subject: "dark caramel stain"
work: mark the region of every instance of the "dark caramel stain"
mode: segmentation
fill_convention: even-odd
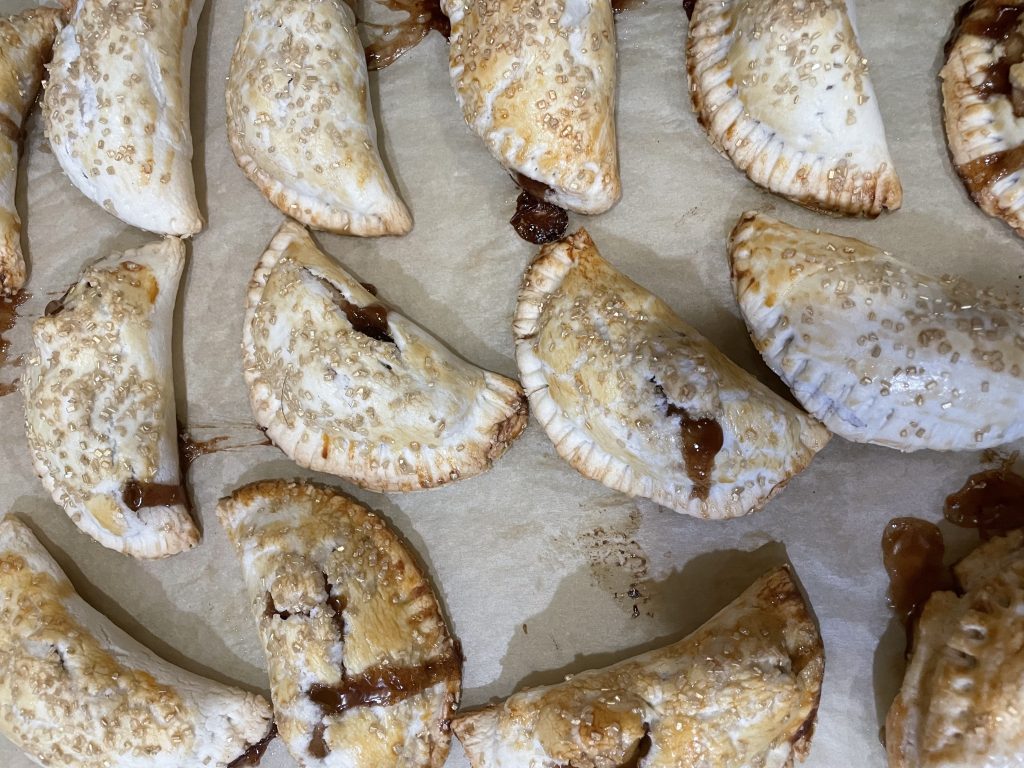
[[[336,685],[313,684],[307,693],[311,701],[319,706],[324,716],[338,716],[352,708],[368,706],[391,706],[418,694],[458,674],[462,662],[457,653],[451,653],[416,667],[392,666],[384,664],[373,666],[356,675],[346,675],[342,682]]]
[[[630,10],[635,10],[645,5],[647,0],[612,0],[612,6],[613,14],[617,15]]]
[[[316,725],[313,730],[308,748],[309,755],[317,759],[323,759],[327,757],[331,751],[330,747],[325,738],[326,725],[322,722]]]
[[[317,275],[312,275],[330,292],[332,302],[342,310],[354,330],[374,340],[394,344],[394,338],[389,334],[388,315],[388,310],[385,306],[375,303],[361,307],[347,300],[340,290],[331,282]]]
[[[31,294],[25,291],[21,291],[10,297],[0,297],[0,368],[15,366],[20,366],[24,361],[20,356],[12,360],[8,360],[10,345],[9,340],[4,338],[4,334],[13,329],[18,318],[18,310],[31,298]],[[0,397],[8,395],[17,390],[18,383],[16,379],[12,382],[0,382]]]
[[[237,758],[228,764],[227,768],[242,768],[242,766],[254,766],[259,764],[270,742],[275,738],[278,733],[276,723],[272,723],[268,733],[259,741],[251,745]]]
[[[683,0],[683,8],[685,12],[688,19],[692,19],[692,17],[696,2],[696,0]]]
[[[365,47],[367,65],[369,70],[379,70],[388,66],[417,45],[432,31],[438,31],[446,40],[450,38],[451,28],[449,19],[441,10],[439,0],[374,0],[392,11],[406,13],[406,18],[400,22],[388,24],[380,24],[361,21],[363,27],[373,31],[370,42]]]
[[[1021,169],[1024,164],[1024,144],[1013,148],[985,155],[958,167],[958,171],[969,190],[974,194],[988,188],[993,184]]]
[[[690,497],[704,501],[708,498],[712,481],[711,474],[716,456],[721,450],[724,444],[724,433],[718,421],[714,419],[704,418],[693,419],[686,410],[669,401],[661,385],[655,382],[655,389],[659,399],[665,402],[666,412],[669,417],[678,416],[684,463],[689,478],[694,485]]]
[[[568,214],[564,209],[534,196],[531,192],[523,190],[518,197],[516,210],[510,220],[511,225],[522,239],[535,244],[544,244],[562,239],[568,226]]]
[[[123,486],[122,498],[125,504],[133,511],[137,511],[143,508],[181,504],[190,509],[190,503],[185,489],[182,484],[175,485],[140,482],[134,479],[129,481]]]
[[[178,427],[178,437],[179,459],[181,470],[183,473],[200,457],[224,451],[233,451],[251,447],[268,446],[272,445],[272,441],[264,433],[261,439],[238,442],[230,442],[233,438],[228,435],[219,435],[203,440],[196,439],[187,428],[179,422]],[[243,426],[258,429],[255,424],[244,424]]]
[[[977,529],[981,538],[986,539],[1013,529],[1024,527],[1024,477],[1012,471],[1012,467],[1017,457],[1016,453],[1004,460],[999,467],[979,472],[970,476],[962,488],[947,497],[944,508],[945,518],[954,524],[963,527],[972,527]]]
[[[888,593],[890,605],[907,628],[909,639],[912,625],[932,592],[951,589],[953,585],[952,575],[943,562],[945,547],[941,531],[932,523],[918,518],[902,517],[893,519],[887,524],[882,540],[883,562],[890,579],[890,585]]]

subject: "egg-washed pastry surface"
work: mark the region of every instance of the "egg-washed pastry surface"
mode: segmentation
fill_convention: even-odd
[[[37,8],[0,19],[0,295],[14,295],[25,283],[26,269],[20,241],[21,223],[15,204],[20,142],[25,121],[36,98],[54,38],[61,25],[61,11],[54,8]]]
[[[1024,758],[1024,726],[1019,715],[1024,697],[1024,534],[1021,529],[987,541],[953,568],[961,595],[950,591],[935,592],[926,603],[915,628],[913,647],[900,693],[890,708],[886,722],[885,738],[890,768],[1008,768],[1021,765]]]
[[[613,268],[600,254],[587,233],[582,230],[560,242],[545,246],[525,274],[514,321],[517,359],[522,380],[535,414],[560,454],[583,474],[619,491],[647,498],[682,513],[713,519],[740,516],[758,509],[795,474],[805,468],[830,437],[823,426],[761,385],[677,316],[664,302]]]
[[[804,407],[835,433],[853,441],[873,443],[903,450],[974,450],[996,446],[1024,437],[1024,309],[993,291],[980,289],[961,279],[930,276],[872,246],[855,239],[797,228],[751,211],[740,218],[730,239],[733,287],[750,334],[768,365],[784,380]]]
[[[0,732],[18,746],[32,761],[49,768],[179,768],[190,766],[225,768],[242,756],[260,751],[272,734],[272,710],[262,697],[200,677],[166,662],[128,636],[78,596],[68,579],[27,527],[11,515],[0,519]]]
[[[218,515],[239,555],[269,665],[272,696],[280,735],[299,766],[324,767],[393,766],[397,768],[439,768],[445,761],[450,745],[450,724],[460,693],[461,656],[447,629],[431,587],[411,554],[383,520],[356,502],[328,488],[305,483],[266,481],[244,486],[219,503]]]
[[[901,206],[902,188],[890,157],[877,98],[844,0],[697,0],[691,17],[686,56],[690,91],[695,111],[711,142],[754,182],[807,207],[835,213],[872,216]]]
[[[196,545],[200,535],[190,516],[188,498],[180,476],[171,349],[174,305],[185,257],[184,243],[175,237],[109,256],[94,262],[61,299],[53,301],[33,327],[34,353],[29,357],[22,381],[28,442],[36,472],[51,495],[81,530],[104,546],[140,558],[166,557]]]
[[[338,475],[367,488],[383,491],[406,491],[432,487],[484,472],[504,453],[526,425],[527,403],[519,383],[470,364],[447,349],[444,344],[392,309],[319,250],[304,227],[288,221],[278,231],[257,266],[249,287],[243,337],[244,371],[256,420],[275,444],[300,465]]]
[[[953,162],[968,192],[981,209],[990,215],[1002,219],[1024,236],[1024,5],[997,0],[971,0],[960,7],[952,35],[946,46],[946,62],[940,73],[946,134]]]
[[[69,22],[56,39],[43,100],[44,126],[53,152],[70,181],[86,196],[127,224],[160,234],[190,236],[202,230],[191,165],[193,151],[189,120],[189,85],[192,51],[203,0],[76,0]]]
[[[441,0],[441,8],[451,21],[449,59],[451,81],[467,124],[481,137],[494,157],[532,190],[544,186],[535,197],[584,215],[605,212],[621,197],[615,123],[616,46],[613,14],[610,0],[496,0],[484,3],[467,0]]]
[[[242,31],[233,54],[226,88],[227,130],[232,152],[243,171],[282,212],[312,227],[342,234],[367,235],[405,234],[412,228],[411,216],[392,185],[378,151],[364,52],[356,30],[356,17],[345,0],[247,0]]]
[[[787,568],[781,567],[767,573],[698,630],[672,645],[637,656],[607,668],[582,672],[554,685],[520,691],[503,702],[456,716],[452,726],[474,768],[532,768],[536,766],[599,766],[643,768],[789,766],[806,756],[812,739],[824,668],[824,651],[817,628]]]

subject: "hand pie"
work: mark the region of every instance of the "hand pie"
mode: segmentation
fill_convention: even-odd
[[[15,206],[15,194],[22,126],[35,100],[54,38],[61,24],[61,11],[53,8],[36,8],[5,18],[0,18],[0,295],[14,295],[25,284],[25,264],[20,242],[21,222]]]
[[[11,516],[0,519],[0,731],[38,764],[56,768],[166,768],[170,766],[204,766],[224,768],[246,754],[260,754],[273,734],[272,709],[262,697],[194,675],[156,656],[83,601],[58,566],[25,525]]]
[[[902,450],[973,450],[996,446],[1024,437],[1024,347],[1024,312],[991,291],[978,289],[965,281],[929,276],[861,241],[793,227],[757,213],[745,213],[734,228],[729,245],[734,290],[750,334],[768,365],[785,381],[801,404],[835,433],[853,441],[878,444]]]
[[[601,257],[586,231],[582,230],[560,242],[544,247],[525,274],[514,321],[517,359],[522,380],[534,411],[559,454],[584,475],[630,495],[644,497],[682,513],[713,519],[741,516],[758,509],[795,474],[804,468],[829,439],[825,428],[763,386],[718,351],[655,296],[622,275]]]
[[[422,329],[381,303],[377,297],[319,250],[303,226],[287,221],[271,241],[250,282],[243,338],[246,377],[256,421],[276,444],[299,465],[341,476],[365,488],[381,491],[405,491],[431,487],[486,471],[522,431],[528,418],[525,398],[518,383],[463,361]]]
[[[43,101],[45,127],[53,152],[72,183],[98,205],[128,224],[159,234],[189,236],[200,232],[202,223],[196,200],[192,170],[192,142],[189,125],[189,85],[192,50],[203,0],[140,0],[134,3],[117,0],[77,0],[70,22],[57,37]]]
[[[303,483],[267,481],[244,486],[218,505],[218,515],[242,560],[243,570],[268,661],[275,714],[282,739],[300,766],[395,766],[399,768],[441,768],[451,745],[449,725],[460,695],[461,657],[449,634],[432,589],[413,558],[384,521],[359,504],[330,489]]]
[[[615,133],[616,40],[610,0],[582,0],[568,3],[557,0],[538,0],[526,10],[518,0],[498,0],[483,4],[468,0],[441,0],[442,10],[451,20],[449,61],[451,80],[467,123],[482,138],[492,154],[532,195],[562,208],[585,214],[599,214],[612,207],[621,195]]]
[[[342,234],[367,235],[405,234],[413,227],[410,215],[395,191],[378,154],[364,52],[357,33],[354,12],[344,0],[247,0],[243,29],[232,56],[226,91],[228,137],[235,157],[242,170],[282,212],[310,226]]]
[[[915,628],[913,650],[901,689],[887,716],[885,736],[890,768],[915,768],[1020,766],[1024,751],[1024,727],[1019,716],[1024,685],[1024,657],[1021,652],[1024,635],[1024,532],[1019,530],[984,543],[953,569],[963,593],[935,592],[927,602]]]
[[[51,302],[33,328],[35,352],[28,360],[22,386],[25,397],[27,437],[36,471],[46,488],[81,530],[106,547],[140,558],[166,557],[196,545],[199,535],[188,512],[188,498],[180,480],[171,357],[173,309],[185,253],[182,241],[172,237],[136,250],[112,254],[94,263],[60,301]]]
[[[902,190],[889,153],[877,100],[844,0],[697,0],[691,17],[687,54],[690,92],[695,111],[711,142],[755,183],[809,208],[842,214],[876,216],[884,209],[894,210],[901,206]]]
[[[956,26],[946,49],[946,63],[940,73],[947,139],[954,164],[970,195],[983,211],[1004,221],[1024,237],[1024,80],[1024,6],[996,0],[975,0],[964,5],[957,14]]]
[[[820,635],[786,567],[768,572],[708,622],[681,641],[602,669],[583,672],[555,685],[520,691],[501,703],[455,717],[452,726],[473,768],[530,768],[537,766],[643,766],[649,768],[684,766],[792,766],[794,759],[805,759],[812,739],[824,667],[824,655]]]

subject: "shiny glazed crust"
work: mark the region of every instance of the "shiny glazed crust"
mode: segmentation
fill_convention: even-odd
[[[357,35],[355,15],[344,0],[248,0],[241,34],[235,47],[226,87],[227,133],[234,156],[249,179],[284,213],[309,226],[341,234],[368,236],[405,234],[412,229],[412,218],[395,190],[378,153],[364,51]]]
[[[283,224],[259,262],[249,286],[243,338],[244,371],[256,420],[276,445],[301,466],[338,475],[369,489],[384,491],[406,491],[432,487],[487,471],[522,431],[528,418],[526,401],[519,383],[476,367],[450,352],[442,343],[393,310],[386,309],[387,331],[394,343],[373,338],[356,330],[337,302],[339,298],[359,308],[384,305],[362,285],[319,250],[303,226],[290,221]]]
[[[54,38],[61,25],[61,12],[53,8],[38,8],[0,19],[0,296],[16,294],[25,283],[26,271],[20,240],[21,221],[15,206],[15,197],[21,136],[24,122],[36,98]]]
[[[186,766],[226,767],[269,733],[272,723],[272,709],[262,697],[208,680],[167,663],[131,638],[79,598],[67,578],[26,526],[10,515],[0,520],[0,731],[38,764],[54,768],[182,768]]]
[[[745,515],[761,507],[824,446],[830,436],[821,425],[774,394],[729,360],[655,296],[622,275],[601,257],[587,232],[582,231],[544,247],[525,273],[513,325],[520,376],[535,414],[560,455],[584,475],[630,495],[641,496],[685,514],[715,519]],[[710,468],[706,497],[702,499],[685,453],[680,408],[692,419],[713,419],[722,430],[723,443]]]
[[[802,405],[833,432],[855,442],[867,442],[903,450],[975,450],[1001,445],[1024,436],[1024,350],[1018,342],[1024,333],[1024,310],[990,290],[981,290],[961,279],[931,277],[861,241],[798,228],[750,211],[742,216],[732,233],[729,245],[734,292],[752,338],[768,365],[785,381]]]
[[[987,69],[998,61],[1004,49],[1004,44],[990,38],[963,33],[959,22],[948,44],[946,61],[940,73],[942,88],[945,130],[952,160],[971,197],[984,212],[1004,221],[1024,237],[1024,154],[1020,155],[1013,169],[981,188],[975,188],[968,184],[972,162],[982,162],[1003,152],[1024,152],[1024,118],[1017,117],[1010,97],[999,93],[986,93],[975,87],[975,83],[985,82]],[[976,0],[965,4],[960,13],[968,10],[968,15],[957,22],[969,20],[973,17],[997,13],[1000,7],[1011,4],[992,0]]]
[[[760,766],[782,768],[807,755],[813,733],[824,668],[824,652],[819,633],[786,567],[769,572],[698,630],[675,644],[624,661],[605,669],[582,672],[559,684],[520,691],[499,704],[456,716],[452,726],[474,768],[532,768],[536,766],[637,766],[641,768],[677,768],[681,766]]]
[[[449,59],[451,81],[467,124],[481,137],[494,157],[507,169],[548,186],[546,201],[581,214],[598,214],[610,209],[621,196],[617,154],[615,117],[616,53],[615,28],[610,0],[533,0],[525,6],[518,0],[496,0],[486,3],[463,0],[441,0],[442,11],[451,19]]]
[[[462,663],[429,584],[407,549],[382,520],[360,504],[328,488],[305,483],[266,481],[244,486],[218,504],[218,515],[241,559],[243,571],[269,665],[272,697],[280,736],[299,765],[309,767],[387,765],[397,768],[440,767],[447,757],[450,743],[449,723],[459,699]],[[338,714],[328,714],[309,698],[311,686],[344,686],[346,681],[377,669],[416,669],[440,663],[444,673],[417,691],[387,691],[396,699],[379,706],[353,706]],[[322,739],[324,758],[311,754],[311,742]]]
[[[876,216],[885,209],[894,210],[901,206],[902,187],[892,165],[876,96],[844,0],[697,0],[691,17],[687,51],[690,95],[698,118],[713,145],[756,183],[807,207],[840,214]]]
[[[1024,729],[1018,716],[1024,696],[1024,599],[1024,532],[1019,530],[982,544],[956,567],[955,573],[964,593],[961,598],[951,592],[935,592],[926,604],[915,630],[913,651],[900,692],[889,711],[886,723],[886,742],[890,768],[994,767],[1019,765],[1024,749]]]
[[[40,317],[33,326],[34,354],[28,359],[22,384],[26,415],[26,432],[35,470],[54,500],[62,506],[78,527],[104,546],[140,558],[164,557],[193,547],[200,538],[185,503],[143,507],[135,512],[124,501],[124,487],[129,481],[176,486],[180,481],[171,354],[174,303],[185,257],[184,243],[173,237],[138,249],[110,255],[90,266],[62,300],[64,307],[57,315]]]
[[[56,39],[43,100],[44,124],[53,152],[70,181],[90,199],[126,223],[158,234],[188,236],[198,233],[203,225],[197,205],[191,163],[193,150],[189,122],[189,81],[192,50],[203,0],[165,0],[134,3],[117,0],[78,0],[69,22]]]

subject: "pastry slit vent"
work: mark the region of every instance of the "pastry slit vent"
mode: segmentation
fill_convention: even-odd
[[[265,736],[259,741],[249,745],[243,753],[237,758],[228,764],[227,768],[241,768],[244,766],[253,766],[258,765],[264,754],[270,742],[275,738],[278,733],[276,723],[272,723],[270,728]]]
[[[718,421],[712,418],[692,418],[686,409],[679,406],[669,399],[660,383],[652,378],[659,401],[664,401],[667,416],[671,417],[678,416],[684,466],[693,485],[691,497],[705,502],[708,498],[712,481],[711,474],[716,457],[724,445],[724,433]]]
[[[332,301],[345,315],[353,330],[374,340],[392,344],[396,344],[390,333],[390,329],[388,321],[388,308],[376,302],[362,307],[348,300],[337,286],[327,279],[307,269],[306,271],[324,287],[328,290]]]
[[[326,573],[322,573],[325,595],[325,604],[332,609],[333,613],[331,620],[337,630],[339,642],[344,642],[344,619],[343,615],[347,602],[344,597],[333,595],[333,587]],[[278,609],[271,593],[267,591],[265,597],[264,616],[268,618],[276,616],[285,621],[295,615],[303,616],[307,618],[312,617],[310,611],[291,611]]]

